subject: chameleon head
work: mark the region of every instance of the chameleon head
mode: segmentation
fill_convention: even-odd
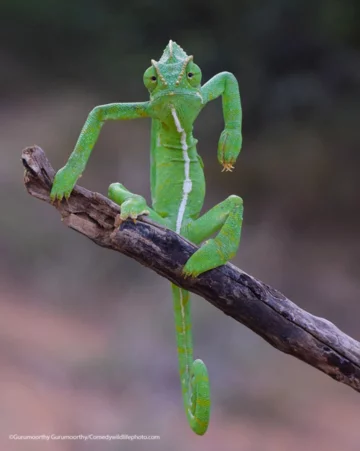
[[[189,95],[198,93],[201,83],[201,70],[193,61],[193,56],[188,56],[184,50],[177,44],[170,40],[159,61],[151,60],[151,66],[144,72],[144,84],[149,91],[153,100],[163,96],[174,96],[184,94]]]

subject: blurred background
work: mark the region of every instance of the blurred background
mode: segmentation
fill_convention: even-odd
[[[158,59],[170,38],[179,43],[202,68],[204,82],[222,70],[232,71],[239,80],[242,99],[244,145],[234,173],[222,173],[216,157],[217,142],[223,126],[220,100],[208,105],[196,123],[195,135],[199,140],[198,150],[204,160],[207,180],[206,210],[232,193],[244,197],[245,217],[241,246],[234,264],[280,290],[304,309],[330,320],[359,341],[360,287],[360,131],[360,3],[355,0],[301,0],[181,1],[165,3],[159,0],[114,1],[4,0],[0,1],[0,200],[0,449],[8,450],[79,451],[105,449],[287,451],[310,450],[359,451],[359,395],[294,358],[281,354],[249,330],[224,315],[198,296],[193,298],[194,355],[206,361],[210,375],[213,405],[209,432],[200,439],[187,426],[181,400],[169,283],[125,256],[105,250],[63,226],[55,209],[29,196],[23,187],[22,148],[35,143],[43,147],[55,168],[60,168],[67,160],[89,111],[96,105],[112,102],[146,100],[148,95],[141,78],[151,59]],[[117,181],[149,199],[149,120],[106,123],[80,184],[106,195],[108,184]],[[157,442],[81,442],[69,441],[35,442],[8,441],[9,434],[29,435],[126,434],[160,435]]]

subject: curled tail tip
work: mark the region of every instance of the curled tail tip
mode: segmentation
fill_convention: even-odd
[[[195,397],[194,403],[189,410],[189,422],[192,429],[197,435],[204,435],[208,428],[210,419],[211,404],[210,393],[210,387],[207,367],[202,360],[196,359],[192,365],[192,376],[194,376],[194,380],[192,384],[192,391]]]

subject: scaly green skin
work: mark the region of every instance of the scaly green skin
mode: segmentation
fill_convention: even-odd
[[[194,121],[202,109],[208,102],[221,96],[225,126],[220,138],[218,148],[218,160],[225,170],[232,170],[241,148],[242,141],[241,130],[242,114],[238,85],[234,76],[227,72],[220,73],[201,87],[201,70],[176,42],[170,41],[159,61],[151,61],[152,65],[144,72],[144,83],[150,93],[150,101],[137,103],[116,103],[96,107],[90,112],[74,149],[67,163],[56,175],[51,193],[52,201],[69,197],[78,178],[82,174],[102,126],[106,120],[131,119],[146,117],[152,118],[151,143],[151,183],[152,209],[147,204],[143,197],[132,193],[119,183],[110,184],[108,196],[121,206],[120,220],[135,219],[144,214],[173,230],[197,244],[207,240],[189,259],[183,269],[184,275],[193,277],[224,264],[235,255],[239,245],[242,223],[243,207],[242,198],[232,195],[199,218],[205,195],[205,182],[202,161],[196,150],[197,141],[192,134]],[[210,415],[210,392],[207,369],[201,360],[193,360],[189,293],[172,284],[180,376],[184,405],[188,420],[193,430],[200,435],[206,433]],[[216,238],[208,239],[217,232]]]

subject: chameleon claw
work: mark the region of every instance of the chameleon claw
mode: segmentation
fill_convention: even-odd
[[[120,214],[116,215],[114,223],[114,227],[117,228],[119,228],[123,222],[123,219],[122,221],[121,217]]]
[[[190,271],[184,270],[183,269],[182,274],[185,279],[193,277],[197,277],[198,274]]]
[[[222,172],[226,171],[227,172],[232,172],[234,168],[234,166],[230,163],[224,163],[223,166]]]

